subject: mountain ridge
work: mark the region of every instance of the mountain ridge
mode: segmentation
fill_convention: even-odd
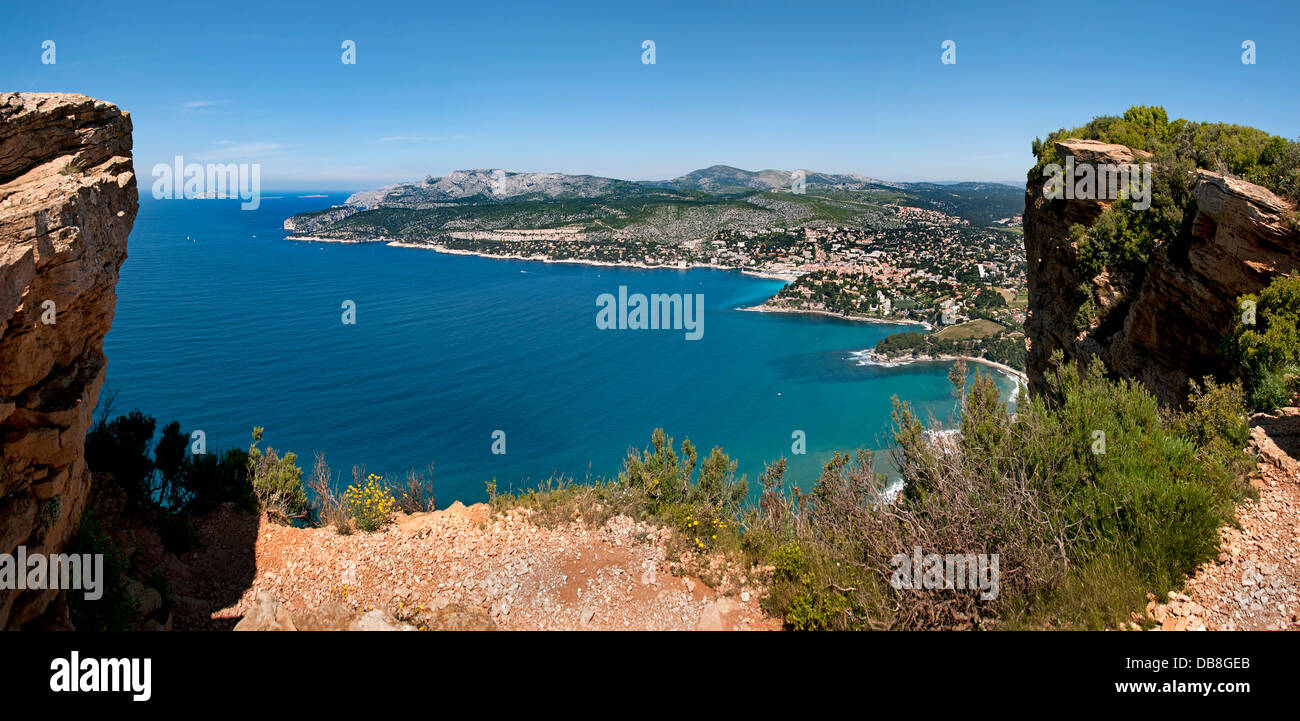
[[[619,238],[672,243],[685,242],[723,229],[748,230],[778,227],[818,226],[889,227],[893,214],[886,205],[915,206],[963,218],[976,226],[1019,215],[1024,196],[1019,187],[989,182],[970,182],[954,184],[899,183],[857,174],[833,174],[803,169],[803,185],[795,187],[796,171],[766,169],[755,171],[715,164],[668,180],[634,181],[584,174],[512,171],[498,168],[458,170],[441,177],[427,176],[423,181],[393,184],[351,194],[341,205],[292,216],[283,225],[292,235],[352,241],[379,239],[426,240],[452,231],[581,227],[598,241]]]
[[[797,172],[804,172],[806,185],[866,189],[873,187],[902,189],[908,186],[955,185],[965,183],[983,184],[982,181],[955,181],[951,183],[905,183],[883,180],[856,173],[836,174],[804,169],[791,170],[765,169],[753,171],[722,164],[716,164],[672,178],[660,180],[629,180],[590,174],[573,174],[550,171],[518,171],[499,168],[478,168],[455,170],[444,176],[428,176],[422,181],[389,184],[376,189],[353,193],[344,203],[371,208],[386,201],[391,202],[398,192],[417,192],[428,200],[460,200],[480,195],[497,200],[536,194],[548,197],[595,197],[611,190],[634,192],[638,188],[666,188],[678,190],[696,190],[713,193],[752,190],[789,190]]]

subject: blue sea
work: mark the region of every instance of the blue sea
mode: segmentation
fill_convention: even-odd
[[[701,448],[722,446],[754,483],[766,462],[788,457],[787,481],[808,488],[833,452],[889,446],[891,396],[897,395],[928,415],[950,423],[956,406],[944,363],[920,363],[891,367],[864,365],[853,355],[890,333],[915,327],[850,322],[823,316],[742,311],[773,295],[783,284],[730,271],[634,269],[480,258],[377,245],[286,241],[281,221],[293,214],[341,203],[347,193],[301,198],[308,193],[271,194],[252,212],[229,200],[155,200],[144,193],[119,282],[116,320],[104,343],[110,364],[100,407],[111,397],[114,414],[138,408],[163,423],[178,419],[185,431],[204,430],[210,450],[248,445],[253,426],[265,427],[264,445],[295,452],[306,471],[319,451],[346,481],[353,466],[392,475],[434,464],[438,505],[484,500],[486,480],[519,490],[560,474],[579,480],[616,474],[629,447],[645,448],[656,426]],[[622,285],[631,293],[704,294],[704,337],[689,342],[679,330],[600,330],[595,323],[598,295],[617,292]],[[796,430],[806,437],[806,454],[791,455]],[[356,304],[356,324],[343,324],[344,301]],[[495,431],[504,432],[505,454],[492,453]],[[1005,395],[1015,387],[1010,379],[995,375]]]

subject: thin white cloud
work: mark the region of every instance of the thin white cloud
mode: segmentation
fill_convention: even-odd
[[[226,101],[214,100],[193,100],[183,103],[183,107],[186,109],[202,109],[222,104]]]
[[[264,156],[273,154],[293,146],[270,142],[231,143],[222,140],[222,148],[196,153],[195,158],[202,160],[224,160],[247,159],[255,162]]]
[[[438,136],[416,135],[399,135],[385,137],[372,141],[376,143],[405,142],[437,142],[447,140],[468,139],[469,135]]]

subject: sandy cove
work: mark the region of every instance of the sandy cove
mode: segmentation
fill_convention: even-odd
[[[873,363],[886,366],[897,366],[906,365],[917,362],[954,362],[960,360],[976,363],[994,368],[1009,376],[1016,378],[1020,383],[1028,385],[1027,375],[1021,371],[1001,363],[980,357],[942,354],[901,357],[897,359],[891,359],[872,350],[867,352],[864,357]]]
[[[932,327],[929,323],[908,319],[895,319],[854,316],[832,311],[813,309],[781,308],[769,306],[765,303],[756,306],[744,307],[737,310],[768,313],[809,314],[827,316],[849,321],[885,325],[911,325],[920,326],[930,331]]]

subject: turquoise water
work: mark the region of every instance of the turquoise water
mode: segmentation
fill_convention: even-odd
[[[501,488],[529,486],[559,472],[579,479],[616,473],[628,447],[645,447],[655,426],[705,449],[721,444],[753,481],[766,461],[788,456],[790,480],[807,488],[833,451],[887,446],[891,396],[895,394],[944,421],[955,408],[945,364],[921,363],[898,367],[861,366],[851,355],[901,327],[849,322],[821,316],[737,311],[765,300],[783,284],[727,271],[646,270],[487,259],[376,245],[287,242],[280,222],[295,213],[339,203],[346,195],[304,199],[288,195],[264,199],[257,211],[240,211],[238,201],[143,199],[119,283],[116,321],[105,342],[109,366],[104,398],[115,392],[114,413],[139,408],[163,422],[177,419],[185,430],[203,429],[211,447],[247,446],[252,426],[265,426],[264,444],[296,452],[306,469],[321,450],[337,473],[362,464],[368,472],[396,474],[435,463],[438,505],[483,500],[485,481],[496,477]],[[704,337],[686,341],[683,331],[598,330],[596,298],[622,285],[630,292],[704,294]],[[806,455],[790,455],[793,431],[806,433]],[[344,300],[356,302],[356,325],[342,323]],[[493,431],[505,431],[505,455],[492,454]],[[997,377],[1006,393],[1012,381]]]

